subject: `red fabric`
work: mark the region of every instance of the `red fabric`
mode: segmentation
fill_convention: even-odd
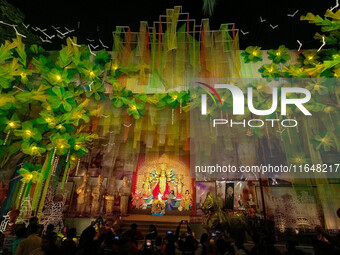
[[[126,34],[125,39],[125,46],[123,52],[123,54],[121,56],[121,61],[123,65],[127,65],[129,63],[131,52],[131,47],[130,43],[131,39],[131,32],[130,28],[129,28]]]
[[[135,194],[136,190],[137,182],[137,178],[139,174],[138,171],[141,165],[143,165],[145,161],[145,156],[144,154],[140,154],[139,157],[137,164],[136,169],[133,175],[132,184],[132,194]]]
[[[123,137],[124,142],[127,140],[130,128],[130,126],[126,126],[124,132],[124,139]],[[125,117],[125,123],[130,123],[131,121],[130,117],[127,113]]]
[[[233,24],[232,31],[233,40],[234,52],[236,54],[235,39],[235,24]]]
[[[160,193],[159,184],[160,183],[158,183],[152,192],[154,199],[158,199],[158,194]],[[166,200],[166,197],[169,193],[170,195],[170,189],[168,183],[166,183],[166,188],[162,198],[162,200]]]
[[[97,117],[93,117],[92,120],[91,132],[93,132],[97,129],[99,121],[99,118]]]

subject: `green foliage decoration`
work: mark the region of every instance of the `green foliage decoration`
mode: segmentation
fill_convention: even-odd
[[[0,158],[0,168],[6,165],[15,154],[24,153],[24,162],[37,163],[43,163],[50,151],[54,149],[56,155],[65,156],[69,155],[70,161],[70,167],[74,167],[78,159],[88,153],[88,143],[95,139],[97,135],[86,129],[86,123],[91,122],[91,116],[97,113],[89,108],[89,101],[97,101],[112,100],[112,106],[124,109],[126,113],[137,119],[141,118],[148,104],[158,107],[169,107],[174,108],[189,105],[189,92],[175,92],[149,95],[143,94],[138,95],[134,94],[119,83],[119,77],[123,75],[138,75],[140,70],[138,66],[124,66],[108,52],[101,50],[93,57],[85,45],[78,47],[72,44],[71,39],[67,39],[66,43],[58,53],[51,55],[41,47],[36,45],[26,47],[21,38],[17,37],[11,41],[7,41],[0,46]],[[106,93],[108,86],[112,86],[112,93]],[[76,37],[72,39],[73,43],[77,41]]]

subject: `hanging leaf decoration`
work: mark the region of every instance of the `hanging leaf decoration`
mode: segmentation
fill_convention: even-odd
[[[332,136],[326,131],[321,133],[320,133],[315,136],[312,139],[311,137],[311,142],[316,150],[325,151],[327,151],[326,152],[331,150],[331,148],[335,148],[335,142]]]
[[[207,15],[211,17],[213,14],[214,9],[216,4],[216,0],[203,0],[203,6],[202,8],[204,15]]]
[[[288,53],[288,47],[287,49],[284,45],[280,45],[278,49],[274,50],[274,49],[268,51],[269,59],[273,61],[273,63],[278,64],[283,63],[283,64],[287,62],[290,58],[290,56]]]
[[[262,61],[262,52],[260,47],[254,46],[250,46],[246,48],[244,52],[241,53],[241,56],[243,56],[245,64],[246,63],[252,62],[254,63],[260,61]]]

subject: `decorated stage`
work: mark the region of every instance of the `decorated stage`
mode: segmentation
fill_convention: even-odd
[[[194,183],[190,175],[190,170],[188,164],[188,157],[185,157],[181,160],[176,159],[165,154],[160,157],[154,157],[147,160],[142,156],[140,156],[135,172],[133,173],[132,188],[132,195],[131,212],[136,214],[157,215],[190,215],[193,209],[194,201],[193,191],[194,189]]]

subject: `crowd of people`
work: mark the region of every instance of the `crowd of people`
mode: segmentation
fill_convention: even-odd
[[[190,224],[186,221],[181,221],[177,227],[176,232],[169,231],[163,234],[158,233],[156,225],[150,225],[149,229],[149,233],[144,236],[138,228],[137,224],[131,224],[129,231],[122,232],[121,223],[118,217],[116,220],[110,219],[104,220],[100,217],[95,220],[78,236],[75,228],[68,229],[65,235],[57,234],[54,229],[54,225],[49,225],[43,230],[36,217],[30,219],[27,227],[23,224],[16,225],[15,230],[16,237],[10,248],[6,247],[4,234],[0,233],[0,254],[9,255],[55,255],[59,254],[66,255],[105,255],[109,254],[118,255],[156,255],[160,254],[171,255],[206,255],[210,254],[227,255],[300,255],[305,253],[296,247],[297,243],[291,240],[286,243],[286,253],[281,253],[274,245],[274,235],[269,234],[264,236],[256,235],[253,239],[253,245],[247,248],[244,246],[244,238],[231,238],[226,236],[223,232],[217,231],[209,234],[203,233],[198,241],[191,229]],[[314,251],[316,255],[321,254],[339,254],[338,245],[320,228],[316,228],[317,233],[314,245]]]

